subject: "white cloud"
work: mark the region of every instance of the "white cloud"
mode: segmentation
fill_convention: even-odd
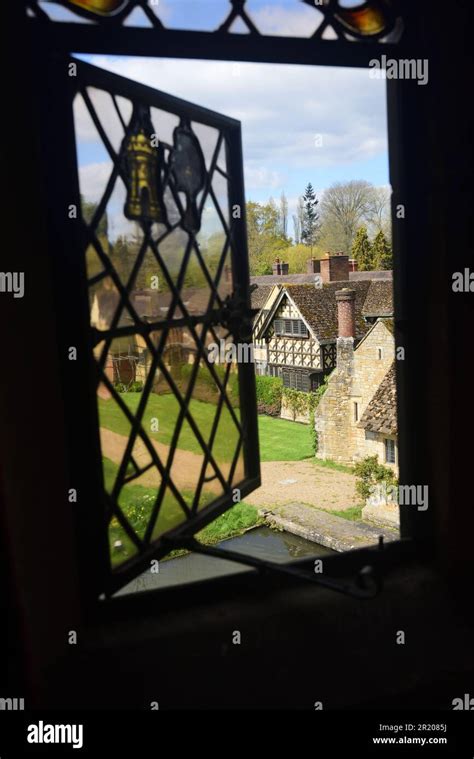
[[[79,181],[81,194],[85,196],[88,201],[98,202],[102,197],[103,193],[111,172],[111,164],[107,162],[102,163],[94,163],[79,167]]]
[[[278,189],[282,187],[284,183],[284,178],[279,172],[271,170],[264,166],[257,166],[247,162],[244,163],[245,174],[245,182],[246,190],[248,191],[271,188],[272,189]]]
[[[273,3],[257,9],[252,9],[252,0],[249,0],[246,6],[256,26],[262,34],[280,36],[309,37],[314,33],[320,24],[323,17],[321,13],[314,8],[302,4],[291,8],[281,6]]]
[[[260,64],[154,59],[123,59],[96,57],[95,63],[126,77],[136,80],[238,119],[242,121],[246,161],[276,167],[290,160],[295,167],[315,168],[367,160],[386,150],[385,82],[367,78],[366,70]],[[314,148],[315,134],[323,134],[323,148]]]

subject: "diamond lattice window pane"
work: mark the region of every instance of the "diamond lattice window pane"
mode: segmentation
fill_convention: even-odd
[[[205,110],[189,119],[184,102],[136,86],[137,97],[120,89],[121,79],[101,71],[99,85],[94,79],[93,67],[81,65],[74,106],[78,153],[83,252],[88,283],[92,350],[97,382],[98,420],[110,562],[115,578],[109,582],[116,587],[132,574],[142,571],[147,556],[169,553],[170,540],[192,535],[233,504],[233,487],[250,490],[258,485],[258,455],[244,457],[249,441],[249,419],[256,429],[256,411],[241,401],[252,390],[253,368],[249,355],[243,362],[233,350],[244,325],[250,321],[247,284],[236,266],[237,256],[246,255],[243,238],[237,247],[242,221],[231,218],[230,197],[244,203],[242,188],[231,187],[228,166],[233,140],[241,141],[234,122]]]

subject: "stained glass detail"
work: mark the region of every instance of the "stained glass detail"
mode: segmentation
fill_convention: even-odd
[[[200,228],[200,215],[197,208],[196,199],[204,184],[205,168],[204,157],[198,140],[191,130],[188,123],[184,122],[174,130],[174,147],[170,159],[170,168],[176,190],[185,194],[186,198],[186,207],[183,219],[183,228],[190,233],[197,233]]]
[[[169,550],[166,536],[189,528],[192,532],[233,504],[232,488],[255,488],[259,464],[250,466],[244,454],[250,442],[241,405],[242,382],[253,381],[253,366],[213,356],[215,346],[229,346],[241,339],[240,326],[250,322],[249,305],[237,296],[236,256],[235,227],[229,207],[237,189],[230,185],[229,159],[236,122],[204,110],[201,122],[193,105],[193,122],[183,113],[187,104],[157,92],[153,99],[149,90],[136,85],[137,97],[130,96],[130,86],[120,90],[122,79],[80,62],[74,109],[93,353],[96,370],[100,437],[112,576],[132,572],[150,551],[163,555]],[[101,155],[103,164],[86,165],[91,156]]]
[[[162,181],[161,172],[163,161],[162,149],[153,143],[157,138],[153,131],[149,108],[141,103],[136,105],[133,114],[131,127],[122,147],[122,155],[124,163],[124,171],[127,181],[127,199],[125,204],[124,213],[128,219],[151,223],[155,222],[167,224],[166,213],[163,202],[162,193]]]
[[[397,0],[367,0],[358,4],[349,5],[341,0],[323,0],[317,3],[313,0],[286,0],[280,9],[281,14],[270,14],[268,9],[256,0],[202,0],[198,3],[193,0],[174,0],[166,9],[160,8],[160,3],[150,4],[145,0],[30,0],[29,9],[39,17],[59,21],[63,20],[54,9],[59,6],[77,16],[77,20],[85,19],[98,23],[125,25],[132,28],[176,29],[213,32],[217,34],[242,35],[253,37],[261,35],[312,38],[316,40],[369,41],[394,42],[399,40],[403,31],[403,24],[397,8]],[[308,12],[304,12],[302,6],[308,6]]]
[[[109,14],[115,12],[127,4],[129,0],[69,0],[69,5],[76,6],[92,13],[103,15]]]
[[[377,36],[383,34],[393,25],[394,21],[392,10],[389,3],[383,2],[372,2],[370,3],[364,3],[357,7],[350,9],[345,9],[341,8],[335,15],[335,19],[346,29],[352,34],[359,35],[364,38]]]

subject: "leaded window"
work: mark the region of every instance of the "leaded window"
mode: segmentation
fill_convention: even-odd
[[[308,337],[309,333],[305,323],[300,319],[279,319],[275,319],[274,324],[275,335],[280,336],[287,336]]]
[[[158,31],[173,29],[190,29],[221,34],[244,33],[253,36],[281,36],[282,32],[277,22],[267,13],[259,0],[172,0],[171,9],[161,7],[159,2],[144,0],[30,0],[27,4],[29,14],[42,21],[69,22],[85,22],[112,27],[127,27],[146,28]],[[318,41],[342,40],[346,41],[369,40],[392,42],[399,39],[403,30],[402,22],[393,0],[370,0],[351,7],[339,0],[301,0],[288,0],[285,9],[293,12],[294,20],[288,36],[306,37]]]
[[[310,385],[309,373],[307,372],[289,369],[283,369],[282,372],[283,386],[305,392],[309,392],[311,388]]]
[[[76,74],[71,79],[79,167],[85,132],[107,161],[100,198],[95,206],[82,200],[82,248],[88,276],[92,352],[94,360],[103,471],[103,497],[110,555],[110,573],[106,585],[111,591],[142,570],[150,556],[159,557],[191,535],[231,505],[259,484],[259,474],[252,364],[232,361],[231,344],[251,341],[251,322],[240,154],[240,123],[71,59]],[[220,360],[210,360],[212,346],[218,346]],[[115,234],[110,233],[110,218],[114,220]]]
[[[384,440],[385,452],[385,459],[386,463],[395,464],[396,462],[396,453],[395,442],[393,439],[387,438]]]
[[[260,484],[254,369],[252,365],[210,362],[210,344],[250,343],[251,325],[240,124],[233,120],[70,59],[71,52],[366,67],[374,57],[395,52],[404,30],[396,0],[373,0],[349,7],[340,0],[325,0],[316,7],[313,0],[284,0],[294,22],[290,28],[277,27],[259,12],[260,0],[173,0],[171,16],[165,17],[162,4],[144,0],[27,0],[29,39],[46,88],[41,94],[41,146],[47,196],[65,200],[49,207],[50,248],[56,276],[55,303],[58,314],[58,342],[61,353],[70,481],[81,490],[76,508],[80,562],[87,600],[116,591],[148,567],[150,561],[181,545],[197,551],[191,536],[234,503],[234,490],[242,497]],[[81,147],[80,124],[85,122],[110,165],[94,209],[81,202],[78,172]],[[208,203],[220,230],[220,246],[210,252],[203,244],[203,204]],[[107,237],[107,220],[110,211],[121,207],[124,246]],[[216,410],[206,421],[197,413],[204,387]],[[309,390],[309,374],[293,371],[287,385]],[[126,509],[128,495],[135,504],[135,487],[151,490],[135,510]],[[311,573],[310,580],[348,593],[348,587]],[[79,360],[72,370],[67,353],[71,344],[77,345]],[[234,554],[236,560],[266,568],[268,564]],[[65,222],[64,207],[79,210]],[[76,119],[76,145],[73,138],[73,112]],[[274,374],[282,376],[282,367],[274,366]]]

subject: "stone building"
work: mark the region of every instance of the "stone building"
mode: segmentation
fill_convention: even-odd
[[[289,284],[271,289],[254,325],[255,356],[258,363],[257,373],[281,377],[284,386],[307,392],[316,390],[336,365],[336,342],[338,335],[338,307],[335,293],[350,282],[331,282],[319,287],[307,284]],[[351,284],[351,290],[354,294],[353,312],[354,322],[354,338],[356,343],[362,340],[378,317],[390,317],[393,312],[391,281],[375,281],[365,280]]]
[[[253,328],[254,360],[257,374],[282,377],[284,385],[305,391],[316,390],[324,376],[335,367],[335,342],[337,335],[337,309],[334,296],[337,289],[352,284],[356,292],[357,332],[356,338],[360,340],[377,317],[392,315],[392,272],[356,272],[353,261],[343,254],[328,255],[325,259],[310,259],[307,263],[307,273],[291,274],[287,264],[277,259],[273,266],[273,274],[251,278],[252,292],[252,308],[259,311],[254,317]]]
[[[355,323],[356,305],[356,295],[353,289],[345,288],[336,293],[338,312],[338,335],[336,343],[336,368],[329,377],[328,386],[316,410],[316,427],[318,434],[318,457],[349,465],[371,455],[377,455],[381,463],[398,471],[397,428],[396,424],[395,349],[392,319],[369,316],[374,322],[362,339],[357,344]],[[369,294],[366,301],[368,313],[381,310],[382,290]]]

